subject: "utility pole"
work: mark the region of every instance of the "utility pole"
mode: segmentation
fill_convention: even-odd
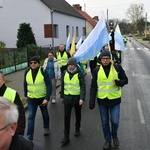
[[[147,12],[145,15],[145,39],[147,35]]]
[[[86,3],[84,3],[84,10],[86,13]]]
[[[108,22],[108,8],[107,10],[107,24]]]

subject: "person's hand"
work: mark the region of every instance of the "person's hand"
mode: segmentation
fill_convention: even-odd
[[[94,105],[89,105],[89,109],[91,109],[93,111],[95,107]]]
[[[119,80],[114,80],[114,84],[118,86],[120,86],[120,84]]]
[[[48,104],[48,100],[44,99],[41,105],[38,106],[44,106]]]
[[[27,97],[25,95],[22,99],[22,101],[26,101],[27,103]]]
[[[62,98],[59,100],[63,103],[64,103],[64,99]]]
[[[82,105],[83,104],[83,100],[80,99],[79,101],[79,105]]]
[[[1,88],[4,83],[5,83],[2,76],[0,74],[0,86]]]

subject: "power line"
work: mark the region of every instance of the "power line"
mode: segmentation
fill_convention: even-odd
[[[141,1],[144,1],[142,0],[137,0],[132,2],[121,4],[108,6],[98,7],[85,7],[88,8],[106,8],[115,7],[122,6],[130,4]]]

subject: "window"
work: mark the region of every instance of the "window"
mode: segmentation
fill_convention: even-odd
[[[86,29],[87,28],[83,27],[83,36],[86,36]]]
[[[76,28],[76,35],[78,38],[79,35],[79,31],[77,26]]]
[[[58,25],[54,24],[52,27],[52,24],[44,24],[44,37],[47,38],[52,38],[53,37],[57,38],[58,36]],[[53,29],[53,33],[52,31]]]
[[[70,32],[69,26],[67,24],[66,29],[66,36],[67,38]]]
[[[45,38],[49,38],[52,37],[52,25],[50,24],[45,24],[44,27],[44,36]]]
[[[72,35],[76,34],[74,32],[74,27],[72,27]]]
[[[54,24],[54,30],[53,28],[54,33],[53,33],[55,38],[58,38],[58,25]]]

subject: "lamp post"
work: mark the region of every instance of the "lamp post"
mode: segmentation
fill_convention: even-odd
[[[54,29],[53,18],[53,14],[54,10],[52,8],[51,11],[51,18],[52,30],[52,49],[54,53]]]
[[[114,30],[115,24],[116,24],[114,20],[109,20],[108,23],[108,25],[110,29],[112,39],[110,44],[111,50],[112,51],[116,50],[115,49],[115,43],[114,34]]]

